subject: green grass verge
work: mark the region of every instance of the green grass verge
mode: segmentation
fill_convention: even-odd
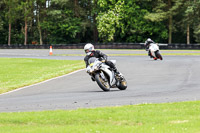
[[[83,61],[67,60],[52,60],[40,59],[10,58],[0,58],[0,93],[2,93],[21,87],[29,85],[36,83],[55,77],[63,75],[68,73],[85,67],[85,63]]]
[[[97,108],[91,109],[82,109],[66,111],[53,111],[31,112],[0,113],[0,131],[3,133],[65,133],[117,133],[173,133],[200,133],[200,101],[195,101],[193,102],[170,103],[160,104],[145,104],[116,107]]]

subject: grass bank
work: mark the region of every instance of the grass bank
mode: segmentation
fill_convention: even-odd
[[[71,72],[85,67],[85,65],[83,61],[69,60],[55,60],[37,59],[17,58],[0,58],[0,93],[2,93],[21,87],[29,85],[43,81],[48,79],[66,74]]]
[[[169,133],[173,132],[178,133],[200,133],[200,101],[195,101],[193,102],[170,103],[158,104],[145,104],[135,105],[116,107],[96,108],[92,109],[82,109],[66,111],[53,111],[31,112],[5,113],[0,113],[0,131],[4,133],[23,133],[27,132],[30,133],[36,133],[40,132],[45,133],[62,133],[66,132],[75,133],[135,133]]]

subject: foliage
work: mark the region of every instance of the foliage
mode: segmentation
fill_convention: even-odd
[[[145,19],[146,19],[150,20],[154,22],[158,21],[159,22],[163,22],[168,19],[169,19],[170,15],[173,19],[172,26],[173,35],[175,36],[179,36],[179,38],[175,38],[173,42],[180,43],[185,43],[186,41],[186,35],[188,31],[187,32],[188,25],[190,29],[190,36],[192,39],[193,44],[195,41],[193,38],[196,37],[196,41],[196,42],[200,42],[198,39],[199,37],[199,28],[200,12],[200,1],[198,0],[194,0],[190,1],[186,0],[170,0],[171,2],[171,8],[169,5],[166,0],[156,0],[155,3],[155,5],[152,11],[152,12],[149,13],[145,15]]]
[[[193,19],[193,23],[192,26],[193,24],[194,36],[196,40],[196,42],[200,42],[200,22],[199,24],[200,20],[200,0],[196,0],[195,3],[192,3],[192,7],[188,8],[190,9],[191,8],[193,12],[192,11],[193,15],[191,16],[193,16],[192,21]]]
[[[140,1],[131,1],[127,0],[122,2],[123,1],[119,1],[116,3],[113,2],[115,1],[111,1],[110,5],[104,1],[102,0],[103,1],[99,1],[99,6],[104,10],[108,10],[104,12],[101,12],[97,18],[99,35],[104,41],[111,41],[116,40],[114,41],[131,42],[144,42],[146,38],[152,37],[151,38],[155,39],[155,41],[161,41],[167,38],[167,30],[165,25],[159,22],[151,22],[147,20],[144,19],[144,16],[148,13],[149,13],[150,8],[147,6],[151,3],[149,2],[145,2],[147,3],[142,5]],[[114,5],[116,6],[111,6]]]
[[[0,32],[3,28],[3,26],[2,15],[0,15]],[[0,1],[0,10],[2,10],[3,2],[4,1]]]
[[[100,39],[101,37],[103,41],[112,41],[114,40],[114,36],[116,32],[116,28],[121,29],[122,33],[124,33],[124,27],[122,22],[121,22],[123,18],[123,10],[124,2],[119,0],[118,2],[114,3],[114,1],[112,1],[110,2],[116,6],[112,7],[112,9],[109,9],[109,7],[108,7],[108,11],[104,12],[100,12],[97,18],[97,26],[99,33]],[[99,3],[100,9],[102,6],[103,10],[107,4],[104,0],[103,1],[99,1],[98,5]]]
[[[170,0],[166,1],[164,0],[88,0],[22,0],[0,0],[0,44],[6,44],[8,41],[8,35],[9,23],[12,27],[11,32],[11,44],[23,44],[25,33],[25,23],[27,23],[28,45],[35,41],[37,45],[41,41],[45,44],[61,44],[72,43],[99,42],[143,42],[149,37],[158,42],[166,42],[171,36],[168,35],[168,31],[170,30],[168,20],[170,16],[174,19],[171,25],[173,33],[173,42],[187,42],[182,38],[186,38],[187,24],[190,25],[191,42],[195,43],[200,41],[200,28],[199,24],[200,18],[200,0]],[[172,4],[170,8],[168,1],[170,1]]]
[[[1,18],[0,19],[0,32],[3,28],[3,22]]]
[[[81,29],[80,24],[80,19],[75,17],[73,17],[73,13],[69,10],[66,9],[65,11],[59,10],[53,10],[48,12],[47,15],[48,20],[46,20],[43,22],[41,24],[42,29],[46,31],[48,34],[49,35],[48,38],[49,39],[48,42],[52,44],[61,43],[61,44],[66,43],[77,42],[74,40],[77,34],[78,33],[79,33]],[[58,23],[55,23],[56,22]]]
[[[144,19],[144,16],[149,13],[151,9],[149,6],[152,3],[150,2],[144,2],[147,4],[141,4],[142,2],[138,0],[139,1],[132,2],[134,1],[128,1],[128,2],[125,7],[125,21],[124,25],[126,26],[126,30],[125,31],[126,35],[123,35],[126,37],[126,41],[131,42],[143,42],[147,39],[145,38],[151,38],[156,41],[162,42],[163,40],[167,39],[168,35],[167,34],[167,29],[164,23],[158,22],[152,22],[148,20]]]
[[[196,42],[200,42],[200,23],[199,25],[193,26],[195,27],[194,30],[194,37],[196,38]]]

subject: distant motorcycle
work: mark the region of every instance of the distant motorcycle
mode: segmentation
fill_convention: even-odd
[[[149,45],[149,49],[147,51],[149,52],[149,56],[155,60],[159,59],[162,60],[163,60],[163,58],[159,51],[160,51],[159,48],[159,47],[156,43],[152,43]]]
[[[94,82],[95,81],[96,81],[100,88],[104,91],[110,91],[110,88],[116,88],[116,87],[121,90],[125,90],[127,87],[127,82],[122,74],[118,75],[116,75],[114,71],[109,66],[104,63],[98,60],[100,59],[93,57],[88,60],[89,65],[86,69],[86,70],[89,74]],[[115,64],[116,64],[116,61],[114,60],[110,60]]]

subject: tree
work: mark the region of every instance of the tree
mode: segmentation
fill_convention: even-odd
[[[167,30],[165,27],[165,25],[160,22],[152,22],[148,20],[144,19],[144,16],[149,13],[150,10],[151,12],[151,1],[146,1],[145,3],[138,0],[130,1],[131,0],[122,1],[118,1],[116,4],[114,0],[112,1],[105,1],[103,0],[98,3],[100,7],[103,12],[99,13],[97,19],[98,23],[99,37],[104,41],[108,41],[129,42],[143,42],[147,39],[145,38],[151,37],[157,41],[161,41],[167,38]]]
[[[194,18],[194,27],[193,25],[194,33],[194,37],[196,38],[196,42],[200,43],[200,22],[199,24],[200,20],[200,0],[194,0],[194,5],[193,3],[194,11],[194,16],[193,14]]]
[[[73,43],[98,42],[143,42],[149,37],[157,42],[180,43],[191,43],[200,42],[200,0],[0,0],[0,44],[27,44],[32,42],[34,44],[62,44]]]
[[[173,23],[173,16],[175,16],[178,12],[178,10],[181,5],[180,1],[172,0],[164,1],[166,0],[157,0],[155,1],[154,2],[154,7],[152,11],[153,11],[153,12],[146,14],[145,19],[150,20],[153,22],[162,22],[168,19],[168,43],[171,44],[172,42]]]
[[[80,23],[81,29],[80,33],[78,35],[80,39],[80,41],[85,42],[97,42],[98,40],[98,36],[97,23],[96,18],[99,11],[99,9],[97,5],[98,0],[79,0],[78,4],[77,5],[77,10],[76,14],[78,13],[78,17],[77,14],[76,17],[80,19]]]
[[[189,0],[190,1],[184,1],[185,9],[183,20],[184,23],[185,21],[186,26],[184,26],[188,28],[186,28],[187,34],[187,44],[190,44],[190,26],[193,22],[194,19],[192,19],[194,12],[194,7],[193,3]]]
[[[28,23],[30,23],[30,21],[33,17],[33,8],[34,0],[23,0],[21,3],[22,7],[22,11],[24,15],[24,26],[25,24],[24,31],[24,45],[27,45],[28,37]]]
[[[50,40],[46,40],[46,43],[56,44],[59,43],[64,43],[77,42],[76,37],[78,33],[79,33],[81,29],[80,22],[80,18],[74,17],[74,13],[72,7],[73,2],[66,0],[61,0],[63,1],[57,0],[52,0],[49,8],[45,18],[41,23],[41,29],[45,31],[47,36],[48,37],[44,37],[49,39]]]
[[[0,16],[0,32],[3,28],[3,22],[1,17],[3,16]],[[0,10],[2,10],[3,2],[4,1],[0,1]]]
[[[97,17],[97,28],[99,33],[99,37],[103,39],[102,40],[106,42],[113,41],[114,41],[114,36],[116,32],[116,29],[119,28],[121,29],[122,33],[124,32],[124,28],[121,22],[120,22],[123,18],[123,10],[124,2],[120,0],[119,1],[115,3],[115,6],[111,8],[104,12],[100,12]],[[98,3],[101,8],[105,9],[105,7],[107,3],[103,3],[106,2],[103,0],[102,1],[98,1],[100,2]],[[113,0],[112,2],[114,2]]]
[[[12,24],[15,20],[17,18],[18,12],[18,7],[19,1],[17,0],[4,0],[5,6],[6,4],[7,10],[6,8],[7,12],[6,15],[8,20],[9,26],[9,30],[8,35],[9,33],[8,38],[8,44],[10,47],[11,41],[11,32]]]
[[[196,37],[198,42],[198,36],[200,35],[199,33],[200,29],[200,23],[199,25],[200,17],[200,1],[198,0],[199,1],[194,0],[190,0],[188,1],[184,1],[185,9],[183,23],[184,21],[187,25],[187,44],[190,44],[190,29],[193,28],[194,30],[194,37]]]
[[[0,17],[0,32],[3,28],[3,22]]]
[[[174,29],[176,29],[176,32],[180,33],[181,31],[184,35],[184,36],[180,38],[184,38],[183,37],[186,39],[182,39],[184,43],[190,44],[193,39],[192,40],[193,35],[195,38],[195,32],[197,28],[199,23],[199,18],[200,20],[198,13],[198,2],[197,4],[196,0],[178,0],[174,3],[179,3],[179,9],[177,14],[175,14],[174,21],[175,21],[174,25],[175,23]],[[180,43],[180,40],[179,41]]]
[[[127,1],[124,11],[125,17],[124,16],[125,33],[123,38],[124,38],[126,42],[143,42],[149,37],[156,41],[162,42],[168,37],[167,32],[167,28],[165,27],[165,23],[157,22],[153,22],[145,19],[144,16],[149,13],[152,9],[152,7],[148,5],[152,5],[152,2],[147,0],[145,1],[136,0],[134,1]]]
[[[36,23],[39,35],[38,34],[39,38],[40,45],[44,44],[43,43],[43,37],[42,33],[41,22],[43,22],[43,19],[42,18],[46,16],[46,12],[47,12],[49,5],[50,7],[50,2],[45,0],[37,0],[34,2],[35,10],[35,14],[36,18],[35,19],[35,23]],[[47,3],[49,4],[46,4]]]

